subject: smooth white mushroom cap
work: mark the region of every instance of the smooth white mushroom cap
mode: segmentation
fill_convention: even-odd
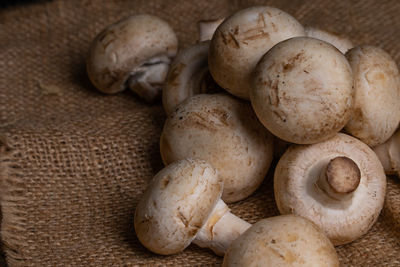
[[[274,190],[276,203],[281,214],[295,214],[306,218],[312,221],[321,228],[335,245],[346,244],[358,238],[367,232],[376,221],[383,206],[386,189],[386,177],[381,164],[375,153],[365,144],[353,137],[340,133],[326,141],[311,145],[299,145],[290,147],[281,158],[276,167],[274,177]],[[361,177],[357,188],[351,193],[343,197],[336,198],[331,196],[318,185],[321,174],[331,160],[337,157],[346,157],[352,160],[358,166]]]
[[[339,267],[339,260],[333,245],[320,229],[313,223],[301,217],[292,215],[286,215],[273,217],[261,220],[255,224],[234,241],[225,255],[223,263],[223,267],[259,266],[272,266],[277,267],[281,266],[328,267]]]
[[[234,202],[245,198],[255,191],[267,174],[272,158],[273,147],[272,143],[273,137],[258,121],[249,103],[237,99],[229,95],[215,94],[211,95],[201,94],[192,97],[181,103],[167,119],[164,126],[160,142],[160,150],[163,161],[166,165],[177,160],[188,158],[198,158],[206,161],[213,165],[217,170],[224,183],[224,190],[222,198],[225,202]]]
[[[204,161],[198,160],[185,159],[171,164],[166,167],[157,174],[152,180],[138,204],[136,208],[134,222],[136,234],[142,244],[147,248],[155,253],[167,255],[177,253],[186,248],[196,236],[198,232],[205,223],[216,205],[222,194],[223,184],[214,168]]]
[[[400,117],[400,78],[397,65],[390,55],[380,48],[371,46],[360,46],[352,49],[345,54],[353,70],[355,95],[354,112],[350,120],[345,127],[346,131],[372,147],[383,143],[391,137],[399,125]]]
[[[124,19],[109,26],[99,33],[93,41],[89,50],[89,54],[87,60],[87,71],[90,79],[96,88],[105,93],[116,93],[125,89],[128,85],[128,80],[132,74],[140,75],[141,68],[145,64],[154,65],[160,62],[166,64],[160,64],[158,69],[154,71],[153,75],[166,73],[166,69],[170,62],[170,58],[176,55],[178,43],[177,38],[173,30],[167,22],[158,17],[150,15],[144,14],[142,15],[134,15]],[[164,77],[154,77],[162,80]]]
[[[250,75],[260,58],[272,47],[279,42],[297,36],[305,36],[304,29],[296,19],[283,11],[276,8],[265,6],[256,6],[239,11],[226,19],[217,29],[213,36],[210,46],[209,59],[209,64],[210,72],[216,82],[222,87],[232,94],[240,98],[249,99]]]
[[[323,41],[307,37],[297,37],[279,43],[266,53],[257,65],[253,77],[253,85],[250,91],[251,103],[258,118],[268,130],[276,136],[286,141],[299,144],[307,144],[320,142],[333,136],[342,129],[349,119],[353,110],[353,82],[351,68],[343,54],[333,46]]]
[[[338,50],[344,54],[349,50],[354,47],[353,43],[347,37],[329,32],[318,28],[312,27],[305,27],[306,36],[313,38],[315,38],[329,43],[336,47]]]

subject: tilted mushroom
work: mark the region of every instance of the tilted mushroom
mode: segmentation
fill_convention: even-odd
[[[400,118],[400,78],[397,65],[388,53],[378,47],[368,46],[360,46],[352,49],[345,54],[353,70],[354,80],[355,100],[354,105],[354,113],[345,127],[345,131],[358,138],[365,143],[372,147],[383,143],[392,136],[399,124]]]
[[[218,91],[218,86],[212,79],[208,70],[208,59],[209,41],[201,42],[180,51],[171,64],[162,94],[162,98],[163,106],[167,114],[169,114],[185,99],[197,94],[206,93],[210,93]]]
[[[386,177],[381,164],[372,149],[354,137],[340,133],[334,137],[324,142],[311,145],[299,145],[290,147],[278,162],[274,176],[274,190],[276,202],[281,214],[295,214],[311,220],[325,232],[335,246],[351,242],[366,233],[376,221],[383,206],[386,188]]]
[[[223,88],[232,94],[240,98],[249,99],[249,90],[251,78],[251,73],[259,60],[269,49],[279,42],[293,37],[305,35],[304,29],[296,19],[283,11],[276,8],[265,6],[255,6],[239,11],[226,19],[216,30],[211,41],[209,55],[209,64],[210,72],[216,82]]]
[[[286,215],[264,219],[256,223],[234,241],[225,255],[222,267],[261,266],[300,266],[309,267],[313,266],[318,267],[339,267],[339,261],[335,249],[330,241],[318,227],[310,221],[298,216],[290,215]]]
[[[308,26],[310,27],[305,27],[306,36],[313,38],[315,38],[329,43],[336,47],[340,52],[344,54],[349,50],[354,47],[353,43],[346,37],[345,36],[329,32],[318,28],[312,27]]]
[[[223,183],[215,170],[206,161],[186,159],[172,163],[159,172],[153,179],[136,207],[134,222],[136,234],[142,244],[151,251],[159,254],[168,255],[177,253],[185,249],[192,242],[202,247],[211,248],[217,255],[223,255],[233,240],[250,227],[250,224],[232,214],[226,204],[220,199],[223,188]]]
[[[128,87],[149,102],[153,101],[161,94],[161,86],[166,77],[171,59],[177,53],[177,39],[173,30],[167,22],[155,16],[143,14],[131,16],[109,26],[99,33],[93,41],[89,50],[89,54],[87,60],[87,70],[90,80],[97,89],[105,93],[112,94],[122,91]]]
[[[400,130],[397,130],[393,136],[389,138],[386,142],[373,148],[374,152],[376,153],[382,164],[386,174],[391,175],[396,175],[400,177]]]
[[[268,171],[272,158],[273,149],[272,136],[258,121],[249,103],[237,99],[229,95],[217,94],[202,94],[191,97],[179,105],[174,112],[170,114],[165,123],[160,142],[160,152],[165,165],[181,159],[190,158],[196,158],[204,160],[213,165],[217,170],[224,182],[224,190],[222,199],[227,202],[233,202],[241,200],[253,193],[262,182]]]
[[[344,55],[333,46],[323,41],[307,37],[296,37],[279,43],[264,55],[257,65],[253,74],[253,85],[250,91],[251,103],[258,118],[268,130],[276,136],[288,142],[300,144],[308,144],[320,142],[333,136],[342,129],[349,119],[353,111],[353,81],[351,68]]]
[[[225,18],[218,18],[220,19],[208,20],[202,20],[197,23],[198,27],[199,37],[199,42],[210,40],[211,40],[214,33],[218,26],[223,22]]]

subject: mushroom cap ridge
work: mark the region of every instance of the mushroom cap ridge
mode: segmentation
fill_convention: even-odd
[[[348,243],[358,238],[367,232],[376,221],[383,206],[386,189],[386,177],[381,164],[375,153],[365,144],[353,137],[340,133],[326,141],[311,145],[294,145],[287,150],[278,163],[274,175],[274,192],[278,208],[281,214],[295,214],[306,218],[317,224],[327,235],[335,245]],[[317,184],[321,172],[330,160],[339,156],[343,156],[352,159],[360,169],[361,177],[359,185],[350,198],[342,199],[333,199],[319,188]]]

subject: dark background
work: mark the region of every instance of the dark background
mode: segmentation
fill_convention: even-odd
[[[0,0],[0,8],[4,8],[6,7],[18,5],[23,4],[27,4],[37,2],[45,2],[46,0],[4,0]],[[51,0],[47,0],[48,1],[50,1]]]

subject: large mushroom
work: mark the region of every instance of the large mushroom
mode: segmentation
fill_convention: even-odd
[[[354,105],[354,113],[345,127],[346,131],[372,147],[383,143],[392,136],[399,124],[400,118],[400,78],[397,65],[390,55],[380,48],[371,46],[360,46],[352,49],[345,54],[353,70],[354,80],[355,100]]]
[[[258,121],[249,103],[237,99],[229,95],[217,94],[200,94],[187,99],[177,107],[175,111],[170,114],[165,123],[160,142],[160,151],[164,164],[167,165],[175,161],[187,158],[197,158],[207,161],[217,169],[224,182],[224,190],[222,199],[227,202],[233,202],[241,200],[253,193],[263,180],[267,173],[272,160],[273,140],[272,136]]]
[[[279,43],[266,53],[257,65],[253,75],[253,85],[250,91],[251,103],[258,118],[269,131],[278,137],[288,142],[300,144],[309,144],[323,141],[333,136],[343,128],[350,118],[353,111],[353,81],[351,68],[344,55],[333,46],[323,41],[307,37],[296,37]]]
[[[276,8],[265,6],[257,6],[241,10],[224,20],[222,24],[216,30],[211,41],[209,56],[209,64],[210,72],[216,82],[223,88],[232,94],[240,98],[249,99],[249,92],[251,77],[251,73],[259,60],[269,49],[279,42],[297,36],[305,36],[304,29],[296,19],[283,11]]]
[[[90,80],[97,89],[108,94],[113,94],[121,91],[128,87],[149,102],[153,101],[161,94],[161,87],[166,77],[171,59],[176,54],[178,45],[176,36],[169,24],[160,18],[152,15],[143,14],[131,16],[109,26],[99,33],[93,41],[89,50],[89,54],[87,60],[87,70]]]
[[[183,250],[192,242],[202,247],[211,248],[217,255],[223,255],[233,240],[250,227],[250,224],[230,213],[229,208],[220,198],[223,190],[223,183],[217,174],[216,170],[205,161],[186,159],[172,163],[159,172],[153,179],[136,207],[134,223],[136,233],[141,243],[150,250],[156,253],[166,255],[174,254]]]
[[[335,245],[345,244],[351,242],[366,233],[376,221],[383,206],[386,189],[386,177],[381,164],[375,153],[364,143],[353,137],[340,133],[334,137],[324,142],[311,145],[299,145],[290,147],[281,158],[277,165],[274,176],[274,190],[276,202],[281,214],[295,214],[306,218],[312,221],[321,228]]]
[[[290,215],[272,217],[261,220],[255,224],[234,241],[225,255],[222,267],[262,266],[300,266],[309,267],[313,266],[318,267],[339,267],[339,261],[335,249],[330,241],[318,227],[310,221],[298,216]]]

